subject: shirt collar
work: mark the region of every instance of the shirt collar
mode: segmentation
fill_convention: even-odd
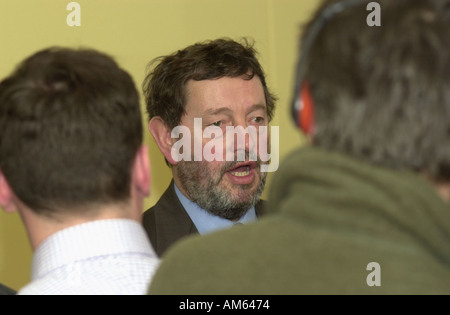
[[[175,191],[180,201],[183,206],[196,227],[200,235],[201,234],[206,234],[214,231],[231,227],[237,223],[246,224],[255,221],[257,217],[254,206],[253,206],[236,222],[214,215],[202,208],[196,203],[187,198],[178,188],[176,184],[174,184]]]
[[[156,256],[149,242],[146,234],[141,224],[133,220],[127,219],[107,219],[93,221],[73,226],[62,230],[48,237],[36,250],[33,256],[32,263],[32,272],[31,276],[33,280],[44,276],[53,270],[76,261],[107,255],[125,253],[140,253],[144,255]]]

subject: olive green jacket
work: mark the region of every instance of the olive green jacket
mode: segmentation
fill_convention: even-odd
[[[309,146],[296,151],[285,160],[273,178],[268,197],[268,214],[257,222],[201,237],[192,237],[180,242],[167,252],[149,290],[149,294],[450,294],[450,207],[437,193],[434,187],[418,174],[391,170],[371,165],[336,153],[326,152]]]

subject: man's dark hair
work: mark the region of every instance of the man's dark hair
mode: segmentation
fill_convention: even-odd
[[[439,180],[450,180],[450,0],[380,0],[381,14],[381,27],[369,27],[366,20],[371,11],[367,11],[367,2],[345,10],[331,18],[323,27],[315,40],[307,57],[305,79],[309,81],[314,102],[316,130],[313,139],[315,145],[328,149],[342,152],[386,167],[423,172]],[[319,17],[324,8],[337,1],[324,1],[312,23],[307,26],[302,39],[305,39],[313,22]]]
[[[55,211],[113,202],[126,201],[130,196],[131,170],[134,158],[142,142],[143,131],[138,91],[130,75],[119,67],[111,57],[91,49],[74,49],[53,47],[35,53],[20,64],[12,74],[0,83],[0,167],[14,192],[22,202],[34,210],[50,215]]]
[[[243,39],[241,43],[225,38],[207,41],[194,44],[167,56],[159,57],[151,61],[149,65],[150,70],[143,83],[143,88],[149,119],[159,115],[171,129],[179,124],[185,111],[186,99],[186,85],[190,79],[196,81],[218,79],[224,77],[243,77],[249,80],[256,75],[262,82],[266,101],[268,117],[271,121],[274,111],[276,98],[268,89],[264,72],[256,56],[256,51],[247,39]],[[150,67],[157,65],[152,69]]]

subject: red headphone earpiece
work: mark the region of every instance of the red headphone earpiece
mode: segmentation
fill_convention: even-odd
[[[300,101],[300,107],[297,113],[298,117],[297,116],[297,121],[302,131],[308,135],[310,135],[314,126],[314,107],[310,89],[310,86],[308,82],[304,82],[301,87],[299,95]]]
[[[308,77],[307,68],[307,64],[308,56],[316,38],[326,23],[335,15],[340,13],[348,8],[368,2],[368,0],[341,0],[327,6],[315,21],[309,28],[308,32],[302,43],[300,55],[297,65],[296,74],[294,84],[294,91],[291,108],[291,114],[296,124],[305,134],[310,135],[314,133],[315,124],[314,117],[314,105],[309,82],[305,79]]]

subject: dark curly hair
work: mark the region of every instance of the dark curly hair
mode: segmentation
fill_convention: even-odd
[[[146,109],[150,119],[159,115],[171,129],[178,125],[185,110],[186,92],[185,88],[188,81],[193,80],[199,81],[227,77],[238,77],[242,76],[250,80],[256,75],[261,80],[264,90],[269,121],[273,116],[276,98],[268,89],[264,72],[256,56],[257,52],[246,38],[241,43],[225,38],[221,38],[194,44],[167,56],[159,57],[151,61],[148,68],[150,69],[143,83],[143,89],[146,105]]]

